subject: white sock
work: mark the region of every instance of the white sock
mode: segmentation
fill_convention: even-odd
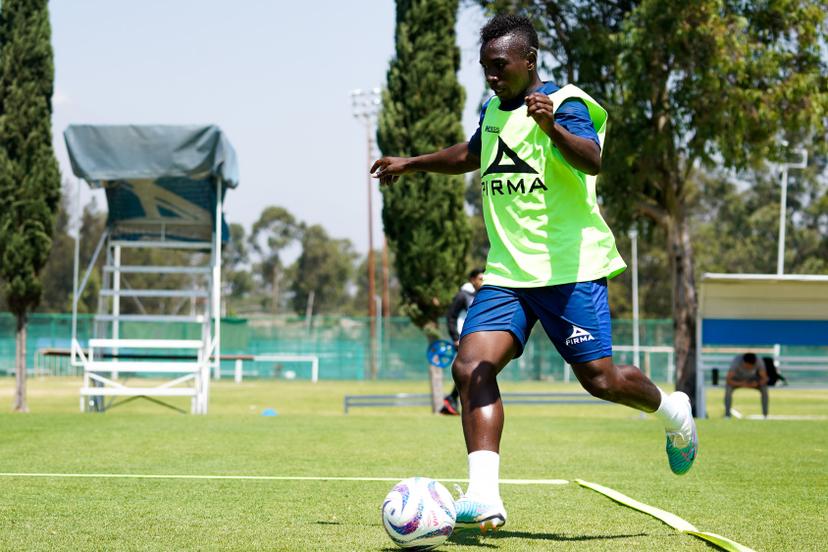
[[[685,415],[684,408],[663,391],[659,389],[661,396],[661,403],[658,409],[653,413],[657,418],[661,420],[664,425],[666,430],[672,432],[681,430]]]
[[[499,454],[495,452],[486,450],[481,450],[472,452],[468,454],[469,475],[469,485],[466,494],[479,500],[488,501],[500,500],[499,487]]]

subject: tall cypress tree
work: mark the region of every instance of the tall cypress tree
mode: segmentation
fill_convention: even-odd
[[[47,0],[2,0],[0,7],[0,276],[3,281],[3,291],[9,308],[16,317],[16,360],[17,390],[14,410],[27,412],[25,388],[26,376],[26,333],[27,315],[39,302],[42,289],[38,274],[48,259],[55,215],[60,198],[60,176],[51,141],[51,123],[54,68]]]
[[[395,58],[390,63],[378,127],[378,144],[384,155],[411,156],[432,152],[465,141],[461,124],[464,92],[456,77],[461,55],[456,44],[455,25],[459,0],[396,0]],[[463,177],[420,173],[405,176],[395,184],[383,187],[383,222],[388,242],[395,255],[395,264],[401,287],[402,308],[415,324],[424,330],[429,343],[439,336],[439,322],[464,276],[466,255],[469,247],[470,231],[464,210]],[[442,372],[432,367],[431,376],[435,407],[442,392]]]

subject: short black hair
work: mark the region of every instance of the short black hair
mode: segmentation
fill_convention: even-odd
[[[523,40],[525,44],[527,54],[531,48],[539,49],[539,41],[537,33],[530,19],[524,16],[509,14],[500,14],[493,17],[482,27],[480,32],[481,46],[483,46],[491,40],[512,34],[520,36]]]
[[[753,353],[745,353],[743,356],[743,361],[748,364],[753,365],[757,363],[757,356]]]
[[[474,268],[469,272],[468,277],[470,279],[476,278],[478,276],[484,272],[485,271],[479,268]]]

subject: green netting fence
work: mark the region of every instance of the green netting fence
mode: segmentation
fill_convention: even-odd
[[[285,354],[315,355],[319,360],[319,379],[367,380],[372,376],[370,322],[367,317],[316,316],[309,322],[302,317],[285,315],[221,319],[221,347],[223,355],[242,354],[248,355]],[[427,372],[426,340],[422,332],[406,318],[394,317],[382,320],[376,327],[377,336],[373,343],[376,377],[380,379],[422,379]],[[76,375],[66,357],[47,353],[69,349],[71,338],[71,314],[32,314],[29,321],[27,340],[27,367],[31,374]],[[538,325],[534,330],[523,355],[505,368],[500,378],[515,380],[562,380],[566,378],[563,360]],[[153,324],[138,322],[120,322],[120,336],[125,339],[199,339],[201,330],[199,324],[177,323]],[[244,360],[244,377],[293,377],[305,379],[310,377],[310,363],[295,361],[256,361]],[[12,315],[0,312],[0,374],[13,375],[15,354],[15,322]],[[641,346],[668,346],[672,344],[672,322],[668,320],[644,320],[640,322]],[[645,352],[642,356],[642,367],[656,380],[667,380],[670,357],[665,353]],[[613,325],[614,344],[632,344],[632,323],[628,320],[614,320]],[[79,315],[78,334],[82,346],[93,334],[93,315]],[[616,362],[632,363],[632,353],[616,352]],[[231,375],[235,365],[234,360],[223,360],[222,373]]]

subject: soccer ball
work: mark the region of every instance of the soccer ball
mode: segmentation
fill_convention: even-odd
[[[412,477],[401,481],[395,485],[386,497],[382,505],[382,518],[384,527],[391,540],[400,547],[421,550],[427,550],[437,547],[447,539],[454,529],[456,517],[454,501],[448,490],[441,484],[433,479],[422,477]]]

